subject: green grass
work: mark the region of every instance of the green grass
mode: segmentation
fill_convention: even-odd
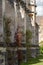
[[[43,62],[39,62],[41,63],[31,64],[34,65],[43,65]]]
[[[28,62],[27,63],[23,63],[20,65],[43,65],[43,55],[42,53],[39,57],[35,58],[30,58]]]
[[[33,58],[29,58],[29,61],[25,63],[20,64],[23,65],[43,65],[43,46],[41,47],[40,48],[40,53],[39,57]]]

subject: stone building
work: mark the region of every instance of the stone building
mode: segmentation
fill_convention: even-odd
[[[29,17],[26,19],[28,20],[28,21],[27,24],[28,27],[27,27],[32,33],[32,34],[31,47],[31,51],[32,49],[31,53],[32,57],[36,57],[37,53],[37,51],[39,48],[39,33],[38,35],[39,31],[39,26],[37,22],[36,21],[36,13],[37,15],[36,10],[37,5],[36,4],[36,0],[26,0],[27,6],[26,4],[27,8],[32,12],[30,14],[29,12]],[[31,19],[29,21],[28,19]]]
[[[4,3],[2,4],[3,6],[2,6],[4,8],[0,9],[0,10],[4,10],[2,12],[3,13],[3,18],[4,16],[7,17],[11,19],[11,23],[10,23],[11,36],[10,36],[10,39],[11,39],[11,45],[12,45],[12,47],[10,46],[9,47],[6,47],[6,50],[5,50],[6,53],[6,50],[8,50],[7,54],[6,54],[7,56],[6,56],[6,65],[8,65],[9,61],[10,58],[7,57],[11,54],[12,56],[11,59],[13,59],[11,61],[14,60],[15,62],[14,62],[15,65],[18,64],[18,59],[17,59],[17,51],[19,49],[22,51],[22,54],[23,54],[23,61],[26,62],[28,60],[26,59],[27,57],[26,57],[27,55],[26,55],[26,46],[25,46],[25,43],[26,43],[26,36],[25,35],[22,37],[22,44],[21,45],[23,46],[19,48],[14,46],[15,43],[14,43],[15,42],[15,39],[14,36],[15,36],[15,33],[17,31],[18,26],[20,27],[20,29],[25,34],[26,33],[26,29],[29,30],[32,32],[32,40],[31,40],[31,55],[32,55],[32,57],[35,57],[36,56],[36,50],[38,45],[38,34],[37,34],[37,36],[36,36],[36,33],[38,33],[38,29],[37,29],[38,26],[36,22],[36,1],[35,0],[21,0],[20,2],[19,0],[0,0],[1,1]],[[36,38],[37,38],[37,42],[36,42]],[[4,25],[1,28],[4,27]],[[3,31],[3,34],[4,34],[4,31]],[[4,28],[3,29],[4,30]],[[4,35],[3,36],[4,37]],[[4,42],[5,43],[5,41]],[[32,52],[32,51],[34,51]],[[9,53],[9,52],[11,52]],[[1,6],[1,5],[0,5]],[[0,19],[1,20],[1,19]],[[1,29],[2,30],[2,29]],[[37,31],[37,32],[36,31]],[[35,33],[36,32],[36,33]],[[8,62],[7,62],[8,61]]]
[[[17,31],[18,26],[20,26],[20,30],[23,31],[24,35],[26,33],[26,14],[25,14],[25,8],[26,8],[26,5],[25,5],[24,1],[22,1],[20,2],[21,4],[19,4],[19,1],[17,2],[17,0],[5,0],[5,8],[4,8],[5,10],[4,10],[4,16],[9,17],[12,20],[10,24],[10,29],[11,29],[11,37],[10,37],[12,45],[14,45],[14,42],[15,42],[14,36],[15,36],[15,33]],[[18,63],[18,59],[17,59],[17,50],[20,49],[22,51],[22,54],[23,54],[23,60],[22,61],[26,62],[26,47],[25,47],[25,43],[26,43],[26,37],[24,36],[22,40],[22,44],[21,45],[22,45],[22,47],[18,48],[14,46],[14,47],[9,47],[7,50],[8,50],[7,57],[6,57],[7,58],[7,61],[8,61],[7,64],[9,64],[10,61],[8,57],[9,55],[8,54],[12,54],[13,55],[13,57],[11,57],[12,60],[16,61],[12,63],[17,64]],[[24,5],[25,7],[22,6],[22,3],[24,3]],[[21,2],[23,2],[21,3]],[[9,53],[9,52],[11,52]],[[27,12],[27,11],[26,11]],[[23,14],[22,14],[23,13]],[[15,58],[15,59],[14,59]]]

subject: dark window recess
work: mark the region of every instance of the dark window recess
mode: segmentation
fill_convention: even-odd
[[[14,6],[14,0],[8,0],[12,6],[13,8]]]
[[[0,64],[3,63],[4,60],[2,59],[0,59]]]

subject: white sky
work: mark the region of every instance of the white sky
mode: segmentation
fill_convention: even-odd
[[[39,16],[43,16],[43,0],[36,0],[37,8],[36,9],[38,17]]]

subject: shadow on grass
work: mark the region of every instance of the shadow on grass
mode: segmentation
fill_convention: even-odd
[[[29,61],[25,63],[20,64],[23,65],[30,65],[38,63],[43,62],[43,61],[40,60],[43,59],[43,55],[42,53],[39,57],[35,58],[29,58]]]

